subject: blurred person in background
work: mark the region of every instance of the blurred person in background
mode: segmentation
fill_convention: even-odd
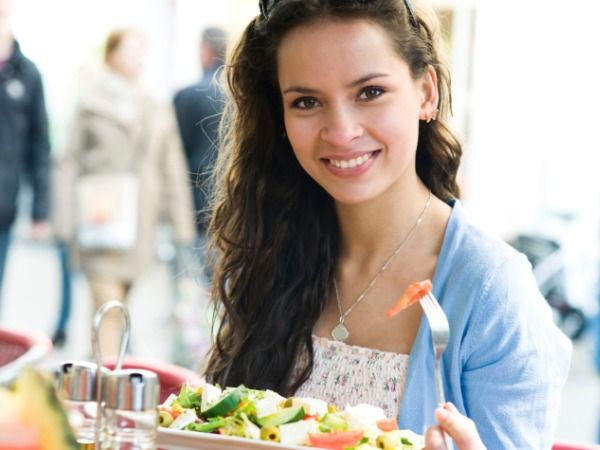
[[[192,183],[198,242],[197,246],[203,257],[205,246],[207,195],[211,189],[210,182],[212,170],[216,159],[218,146],[218,130],[224,102],[222,93],[217,79],[219,71],[223,67],[227,45],[227,35],[223,29],[216,27],[209,27],[203,31],[199,44],[199,58],[202,71],[202,78],[197,82],[177,92],[174,98],[175,110],[190,173]],[[210,278],[210,269],[204,271]]]
[[[209,315],[208,296],[204,287],[212,278],[209,259],[206,254],[206,219],[207,199],[212,189],[211,177],[217,154],[219,125],[224,101],[218,80],[219,72],[223,65],[226,52],[227,38],[225,31],[216,27],[208,27],[201,33],[197,52],[199,64],[202,71],[202,77],[193,84],[182,89],[176,93],[173,100],[180,133],[184,147],[193,195],[196,225],[198,237],[192,253],[188,253],[186,258],[174,258],[172,266],[173,272],[177,274],[174,292],[175,304],[174,308],[178,332],[174,335],[173,360],[181,365],[192,368],[199,368],[211,345],[210,326],[206,319]]]
[[[125,28],[112,31],[108,37],[105,49],[105,69],[81,94],[74,117],[65,154],[59,169],[61,179],[55,226],[58,239],[73,243],[74,259],[88,279],[92,294],[94,311],[107,301],[114,300],[125,301],[135,280],[150,266],[154,256],[156,227],[164,214],[172,226],[174,239],[179,249],[192,244],[195,238],[191,195],[184,156],[174,114],[171,105],[159,103],[145,92],[139,82],[144,67],[146,43],[143,35],[137,30]],[[104,320],[100,334],[100,343],[103,355],[114,356],[117,352],[122,326],[120,316],[109,314]]]
[[[4,271],[10,240],[10,232],[16,216],[18,195],[21,176],[24,172],[33,190],[31,237],[37,239],[46,234],[49,205],[48,196],[50,169],[50,149],[48,133],[48,123],[42,82],[40,74],[34,63],[23,54],[12,33],[11,22],[15,0],[0,0],[0,299]]]
[[[54,331],[52,335],[52,342],[55,347],[61,347],[65,344],[67,336],[67,330],[72,308],[72,294],[73,290],[72,285],[72,269],[70,261],[70,256],[69,243],[61,239],[56,239],[56,247],[58,252],[60,271],[60,301],[58,317]],[[52,191],[55,192],[61,188],[55,186]],[[53,181],[57,184],[62,181],[56,179]],[[60,164],[60,160],[55,163]]]

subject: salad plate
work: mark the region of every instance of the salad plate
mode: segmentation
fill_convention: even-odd
[[[307,450],[311,447],[301,446],[291,446],[259,440],[254,440],[245,438],[208,433],[202,433],[184,430],[177,430],[165,428],[159,428],[157,440],[157,447],[166,450],[230,450],[234,449],[245,450]]]
[[[423,448],[422,437],[408,430],[399,430],[396,419],[387,418],[381,408],[365,404],[349,406],[342,410],[320,399],[295,397],[285,398],[270,390],[249,389],[244,386],[221,388],[217,385],[206,383],[198,389],[188,385],[182,385],[179,395],[171,394],[159,408],[159,427],[157,439],[158,448],[169,450],[191,449],[212,450],[238,449],[245,450],[305,450],[309,447],[339,450],[377,450],[381,448],[392,450],[419,450]]]

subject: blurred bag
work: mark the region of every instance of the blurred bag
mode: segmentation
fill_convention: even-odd
[[[89,174],[81,176],[76,182],[76,238],[80,247],[84,249],[127,250],[132,248],[136,241],[138,222],[139,194],[139,180],[135,174],[127,172],[125,173],[111,173]]]

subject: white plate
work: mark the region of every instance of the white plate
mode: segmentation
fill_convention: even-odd
[[[182,430],[174,430],[163,428],[159,428],[157,440],[157,447],[166,450],[186,450],[190,449],[199,450],[301,450],[309,450],[310,447],[290,446],[258,440],[226,436],[217,434],[197,432]]]
[[[316,447],[300,446],[292,446],[245,438],[226,436],[218,434],[188,431],[186,430],[175,430],[164,428],[159,428],[157,439],[157,448],[165,450],[268,450],[305,450],[316,449]]]

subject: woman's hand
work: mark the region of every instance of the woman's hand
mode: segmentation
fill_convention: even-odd
[[[426,450],[447,450],[442,430],[446,432],[451,437],[455,444],[457,450],[486,450],[486,449],[480,438],[474,422],[470,419],[460,413],[453,404],[448,402],[436,409],[434,414],[439,426],[433,426],[428,429],[425,435]]]

